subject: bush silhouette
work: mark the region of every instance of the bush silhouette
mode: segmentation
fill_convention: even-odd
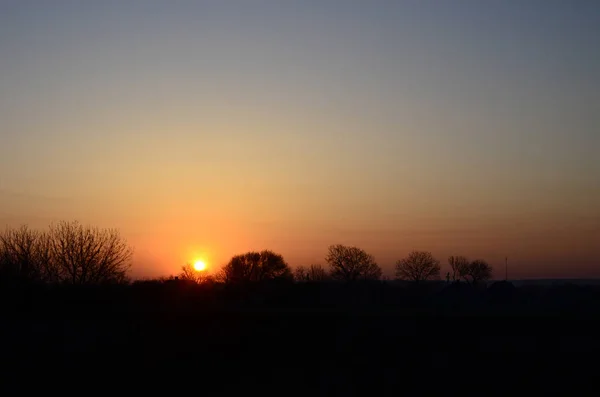
[[[320,282],[327,281],[330,277],[326,270],[320,265],[311,265],[307,268],[301,266],[297,267],[294,272],[294,277],[295,281],[300,282]]]
[[[177,277],[181,280],[190,281],[199,284],[208,283],[213,282],[213,278],[205,271],[199,271],[195,270],[191,264],[187,264],[181,268],[181,271]]]

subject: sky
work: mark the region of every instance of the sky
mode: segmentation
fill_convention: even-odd
[[[372,254],[390,278],[396,261],[412,250],[428,250],[442,262],[444,275],[449,254],[486,259],[496,268],[496,277],[504,278],[504,259],[508,257],[510,278],[600,277],[600,4],[595,1],[409,1],[248,0],[216,1],[61,1],[0,0],[0,226],[44,227],[57,220],[78,220],[85,224],[119,229],[135,250],[133,277],[150,277],[174,274],[187,262],[202,257],[213,271],[234,255],[251,250],[271,249],[282,254],[292,267],[324,262],[329,244],[357,245]]]

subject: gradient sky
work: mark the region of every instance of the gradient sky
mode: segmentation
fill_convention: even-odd
[[[596,1],[310,1],[178,1],[54,1],[0,0],[0,224],[42,226],[61,219],[118,228],[135,248],[134,277],[175,274],[183,263],[201,255],[214,270],[234,254],[265,247],[282,253],[292,266],[322,262],[330,243],[356,244],[374,255],[389,277],[395,261],[413,249],[428,250],[444,262],[451,253],[485,258],[498,268],[497,276],[503,277],[504,256],[509,256],[511,277],[600,277],[600,3]]]

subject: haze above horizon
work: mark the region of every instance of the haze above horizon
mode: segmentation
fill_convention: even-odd
[[[215,268],[237,253],[268,248],[282,254],[292,266],[322,263],[329,244],[357,245],[373,255],[389,276],[395,261],[414,249],[430,251],[443,262],[449,254],[487,259],[503,276],[505,256],[510,257],[510,278],[600,278],[600,131],[600,3],[589,1],[451,1],[173,1],[120,1],[82,2],[6,1],[0,4],[0,225],[43,227],[54,220],[73,219],[103,227],[117,227],[136,249],[134,277],[174,274],[185,263],[200,257]]]

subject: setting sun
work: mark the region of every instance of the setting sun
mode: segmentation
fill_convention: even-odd
[[[193,266],[196,271],[202,271],[206,270],[206,264],[205,262],[201,260],[196,260],[198,261],[195,261]]]

